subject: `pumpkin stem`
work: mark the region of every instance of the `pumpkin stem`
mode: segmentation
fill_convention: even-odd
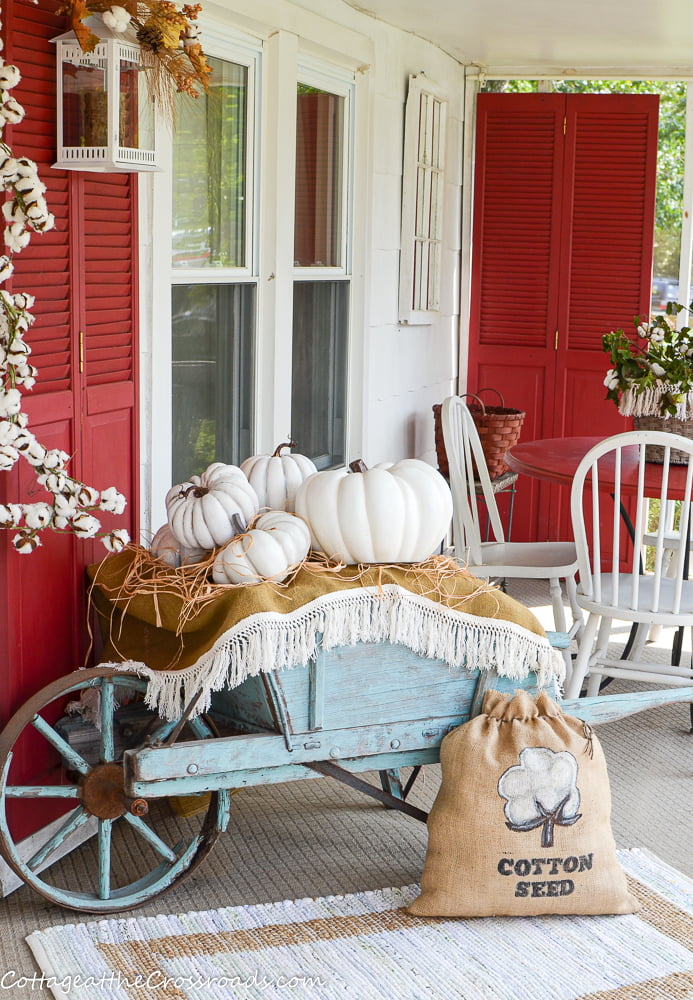
[[[246,525],[241,517],[237,514],[230,515],[230,522],[234,529],[236,536],[244,533],[246,529]]]
[[[296,447],[296,443],[292,440],[281,444],[279,444],[276,448],[272,456],[273,457],[279,457],[282,449],[286,447],[292,449]]]
[[[210,491],[207,487],[192,485],[185,490],[181,490],[179,495],[187,499],[192,494],[196,498],[200,498],[207,494]]]
[[[352,472],[356,472],[361,473],[368,471],[368,467],[362,459],[356,459],[350,463],[349,468]]]

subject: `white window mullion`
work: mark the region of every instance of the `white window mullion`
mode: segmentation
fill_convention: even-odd
[[[298,38],[289,32],[279,31],[267,40],[263,92],[263,128],[262,219],[260,231],[260,278],[258,302],[257,382],[256,403],[256,449],[270,453],[286,436],[290,429],[291,410],[292,323],[293,301],[293,248],[296,128],[296,87]]]

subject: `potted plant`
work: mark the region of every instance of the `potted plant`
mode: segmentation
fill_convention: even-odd
[[[636,426],[658,427],[685,434],[680,425],[680,421],[690,421],[693,431],[693,329],[687,326],[675,328],[676,316],[687,307],[674,302],[667,302],[666,315],[661,314],[646,320],[635,316],[636,336],[630,336],[621,329],[603,335],[603,347],[609,354],[611,365],[603,382],[607,390],[606,397],[616,403],[621,414],[636,417]]]

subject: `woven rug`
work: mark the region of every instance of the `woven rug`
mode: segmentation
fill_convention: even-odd
[[[132,1000],[295,998],[302,1000],[521,1000],[682,1000],[693,997],[693,882],[644,850],[619,851],[619,860],[643,908],[637,915],[593,917],[488,918],[465,920],[411,918],[400,909],[418,894],[418,886],[167,916],[108,919],[50,928],[32,934],[26,939],[54,996],[93,1000],[105,997]]]

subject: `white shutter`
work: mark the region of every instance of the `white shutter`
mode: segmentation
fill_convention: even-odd
[[[405,119],[399,297],[399,319],[401,323],[416,325],[434,323],[439,311],[444,184],[446,101],[440,97],[438,88],[422,75],[410,76]]]

